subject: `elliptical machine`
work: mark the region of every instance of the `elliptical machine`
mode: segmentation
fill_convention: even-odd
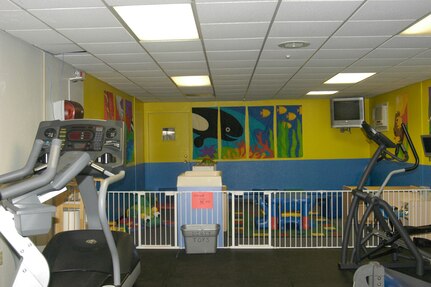
[[[408,159],[408,151],[401,145],[397,145],[383,134],[375,130],[364,121],[362,127],[368,138],[374,141],[378,147],[364,171],[356,189],[351,192],[353,196],[348,216],[345,222],[341,254],[341,259],[339,265],[340,269],[357,269],[367,260],[381,257],[387,255],[391,255],[391,261],[383,265],[391,268],[414,267],[417,275],[422,276],[424,271],[425,262],[431,262],[431,255],[416,246],[410,236],[416,234],[431,232],[430,226],[418,227],[403,226],[391,206],[381,198],[381,194],[389,181],[394,175],[412,171],[419,166],[419,158],[409,134],[406,126],[402,124],[403,131],[415,160],[414,164],[410,164],[405,168],[398,169],[390,172],[377,192],[373,193],[364,191],[364,187],[371,172],[378,162],[382,160],[391,160],[405,163]],[[402,150],[403,158],[387,150],[391,148]],[[369,247],[369,241],[377,239],[378,244],[374,247]],[[366,207],[361,216],[358,210],[361,205]],[[408,250],[410,254],[405,255],[400,252]],[[400,261],[401,258],[411,259],[411,261]],[[349,244],[353,246],[349,257]],[[372,219],[378,224],[369,224]],[[384,286],[382,285],[359,285],[363,286]],[[416,285],[393,285],[397,286],[418,286]],[[370,268],[377,272],[375,265]]]
[[[122,122],[92,120],[44,121],[39,126],[34,146],[27,164],[23,169],[0,176],[0,183],[13,183],[0,191],[2,217],[7,214],[16,225],[10,224],[5,228],[0,224],[2,234],[9,233],[12,225],[15,230],[15,238],[47,233],[51,226],[54,207],[42,205],[41,202],[58,194],[57,190],[62,190],[73,177],[77,180],[86,211],[88,230],[69,231],[60,233],[53,237],[43,252],[44,256],[31,257],[24,261],[33,263],[25,270],[35,274],[31,279],[24,279],[23,273],[18,273],[13,286],[47,286],[49,279],[49,286],[132,286],[140,273],[140,260],[131,237],[128,233],[110,231],[106,215],[106,198],[109,185],[124,178],[125,174],[122,169],[124,165],[125,141],[124,126]],[[97,192],[93,176],[105,176]],[[49,164],[37,166],[37,159],[47,159]],[[39,170],[46,169],[41,175],[33,172],[35,168]],[[13,238],[5,237],[10,245],[14,245]],[[28,257],[17,251],[20,258]],[[30,240],[25,239],[25,244],[32,245]],[[33,245],[32,253],[37,254]],[[39,265],[44,267],[39,269]]]

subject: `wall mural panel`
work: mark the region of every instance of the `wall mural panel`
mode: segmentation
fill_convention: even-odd
[[[126,142],[127,146],[126,153],[126,163],[130,163],[134,162],[135,158],[134,149],[134,135],[133,114],[133,104],[131,101],[125,100],[125,117],[124,119],[126,127]]]
[[[246,158],[245,126],[245,107],[221,107],[220,110],[221,138],[221,159],[241,159]]]
[[[249,153],[249,158],[255,159],[270,158],[274,158],[274,106],[256,106],[254,107],[248,107],[249,127],[250,144]]]
[[[205,158],[218,159],[218,108],[192,108],[192,116],[193,138],[193,159],[196,160]]]
[[[112,93],[113,92],[105,91],[104,92],[104,119],[107,120],[114,120],[115,118],[115,108],[114,97]]]
[[[393,130],[394,134],[394,142],[398,144],[399,143],[404,144],[405,147],[409,146],[404,142],[404,132],[403,132],[401,124],[404,123],[408,129],[408,95],[400,95],[402,96],[397,96],[396,101],[395,107],[394,126]],[[401,150],[397,148],[395,152],[396,155],[401,157],[402,159],[403,155],[403,154]]]
[[[298,105],[293,105],[289,106],[285,105],[280,105],[276,107],[277,115],[277,158],[295,158],[303,156],[303,149],[302,126],[302,106]]]

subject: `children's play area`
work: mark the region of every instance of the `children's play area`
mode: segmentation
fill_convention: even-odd
[[[0,0],[0,249],[0,287],[180,287],[184,286],[383,287],[431,287],[431,0],[237,0]]]

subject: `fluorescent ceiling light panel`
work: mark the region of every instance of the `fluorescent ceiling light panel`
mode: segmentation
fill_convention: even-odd
[[[375,74],[376,73],[339,73],[324,83],[327,84],[348,84],[357,83]]]
[[[307,95],[332,95],[338,93],[338,91],[311,91],[306,94]]]
[[[165,5],[145,5],[123,6],[116,6],[114,8],[119,15],[125,22],[137,37],[142,41],[156,41],[179,40],[185,40],[198,39],[199,37],[191,5],[189,4],[169,4]]]
[[[429,15],[413,25],[408,28],[402,32],[401,31],[401,35],[431,35],[431,14]]]
[[[208,76],[177,76],[175,77],[171,77],[177,86],[189,87],[204,86],[210,86],[211,84],[210,80]]]

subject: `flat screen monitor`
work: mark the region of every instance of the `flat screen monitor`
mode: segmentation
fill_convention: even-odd
[[[421,138],[425,156],[430,157],[431,157],[431,135],[422,135]]]
[[[364,120],[364,97],[355,97],[353,98],[335,98],[331,99],[331,126],[334,128],[342,128],[361,127],[361,125]]]

